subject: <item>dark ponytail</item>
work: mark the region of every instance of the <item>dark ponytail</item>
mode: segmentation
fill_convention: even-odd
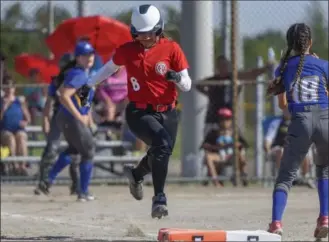
[[[297,83],[299,84],[298,86],[299,99],[301,100],[302,96],[301,98],[302,92],[302,87],[299,83],[300,77],[301,74],[303,69],[305,57],[305,52],[306,51],[302,52],[301,51],[300,58],[297,70],[294,81],[293,83]]]
[[[300,53],[300,58],[299,62],[294,81],[293,83],[298,83],[299,93],[299,97],[301,100],[302,89],[301,91],[302,86],[300,84],[300,77],[303,69],[305,57],[305,54],[310,44],[311,38],[311,31],[310,27],[303,23],[301,24],[297,24],[295,36],[294,46],[294,50],[295,50]]]
[[[297,52],[300,56],[300,58],[294,81],[293,82],[294,84],[299,83],[303,68],[304,64],[305,56],[307,49],[309,48],[311,39],[312,39],[310,27],[303,23],[298,23],[300,24],[295,24],[290,27],[287,33],[287,39],[288,43],[291,43],[293,50]],[[303,93],[300,90],[299,94]],[[301,87],[299,84],[299,90]]]
[[[285,53],[280,62],[280,66],[279,75],[275,80],[274,82],[277,83],[281,83],[279,82],[283,83],[283,74],[286,68],[290,54],[291,54],[292,48],[291,46],[288,46],[288,48]]]
[[[68,62],[68,63],[61,68],[59,73],[56,79],[58,85],[61,85],[63,82],[65,77],[65,73],[70,69],[76,66],[77,64],[76,60],[75,59]]]

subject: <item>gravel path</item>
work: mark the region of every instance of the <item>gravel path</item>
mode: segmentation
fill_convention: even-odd
[[[1,241],[43,241],[47,240],[66,241],[89,239],[93,241],[102,240],[126,240],[130,239],[143,241],[155,239],[158,229],[164,227],[170,227],[204,229],[223,229],[230,230],[247,229],[251,230],[266,229],[271,215],[271,189],[253,188],[232,188],[216,189],[211,187],[191,186],[168,186],[167,191],[169,202],[169,216],[161,220],[151,220],[150,213],[152,191],[151,187],[146,187],[146,198],[142,201],[136,201],[129,195],[127,186],[104,186],[92,187],[92,191],[97,197],[96,201],[85,203],[77,203],[74,197],[68,195],[68,188],[63,186],[54,187],[51,196],[36,196],[32,194],[33,187],[2,185],[1,190]],[[284,241],[313,240],[312,236],[318,211],[317,192],[306,188],[294,188],[289,197],[288,206],[284,219],[285,230]]]

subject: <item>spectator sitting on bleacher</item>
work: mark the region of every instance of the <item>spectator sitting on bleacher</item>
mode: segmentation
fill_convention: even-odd
[[[207,134],[204,142],[202,147],[205,151],[205,162],[208,170],[208,174],[213,180],[214,185],[218,187],[224,186],[222,182],[218,181],[217,176],[223,172],[223,168],[228,165],[233,165],[233,153],[234,143],[233,136],[232,115],[232,111],[227,108],[222,108],[218,110],[219,126],[210,130]],[[246,169],[246,163],[245,150],[248,146],[246,140],[239,133],[239,165],[241,180],[244,186],[247,186],[248,184]],[[233,175],[231,179],[233,185],[237,185]]]
[[[24,97],[17,97],[15,94],[15,85],[13,80],[7,75],[3,83],[5,85],[4,92],[4,96],[1,100],[0,106],[1,106],[0,118],[1,142],[1,146],[5,145],[9,147],[10,152],[11,156],[27,156],[27,135],[24,129],[30,121],[30,115],[28,111]],[[8,168],[8,175],[27,175],[26,164],[23,162],[18,162],[18,166],[14,165],[17,163],[10,164]]]
[[[101,113],[103,113],[101,121],[103,122],[114,121],[121,116],[124,110],[127,103],[127,95],[128,91],[127,86],[127,75],[125,67],[121,67],[117,72],[102,83],[98,87],[96,91],[96,96],[99,103],[98,104]]]

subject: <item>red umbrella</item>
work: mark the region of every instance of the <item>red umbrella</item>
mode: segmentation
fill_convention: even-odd
[[[63,24],[58,25],[55,31],[45,39],[47,45],[54,55],[56,60],[59,60],[62,55],[68,52],[72,52],[72,46],[76,45],[76,41],[73,31],[74,33],[74,27],[76,23],[76,18],[66,20],[61,23]]]
[[[54,76],[58,75],[59,71],[59,68],[54,60],[50,60],[36,54],[22,54],[20,55],[15,57],[15,71],[25,77],[29,77],[29,74],[32,69],[36,69],[39,71],[40,77],[40,82],[44,82],[49,83],[51,82],[51,77]]]
[[[86,17],[80,17],[67,20],[60,24],[52,34],[46,38],[46,44],[57,58],[59,58],[64,54],[68,52],[72,52],[78,39],[82,37],[88,37],[91,43],[96,50],[96,51],[103,59],[103,61],[107,61],[110,57],[114,50],[116,48],[126,42],[131,40],[130,30],[128,26],[114,19],[101,16],[90,16]]]

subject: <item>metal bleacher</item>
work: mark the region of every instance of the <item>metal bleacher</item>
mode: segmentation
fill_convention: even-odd
[[[132,155],[127,152],[131,149],[132,145],[130,142],[126,142],[118,140],[109,141],[96,137],[96,155],[94,158],[95,169],[96,168],[105,172],[118,177],[122,176],[122,169],[124,164],[134,164],[140,161],[141,157]],[[20,162],[21,161],[27,162],[32,165],[38,164],[41,160],[41,156],[32,156],[34,155],[25,157],[21,156],[10,156],[1,160],[1,162],[6,163]],[[28,140],[27,144],[29,151],[36,149],[41,149],[45,148],[46,144],[46,140]],[[28,134],[35,133],[42,133],[42,129],[41,126],[28,126],[26,130]],[[96,134],[104,134],[110,129],[104,127],[99,127]],[[62,149],[66,147],[67,145],[66,141],[61,141],[60,148]],[[119,152],[115,152],[115,150],[119,150]]]

